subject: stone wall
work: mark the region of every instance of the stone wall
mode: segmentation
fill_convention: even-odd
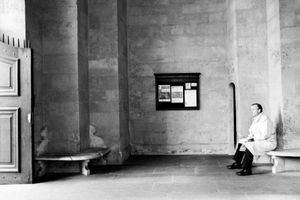
[[[109,159],[111,163],[120,163],[127,157],[131,145],[133,154],[232,153],[233,133],[232,90],[229,86],[230,81],[236,85],[237,101],[237,125],[239,137],[247,135],[251,121],[250,104],[257,101],[262,104],[266,112],[276,124],[280,148],[298,147],[300,126],[299,119],[300,106],[299,97],[300,84],[297,78],[300,70],[297,64],[300,62],[299,45],[300,6],[297,0],[167,0],[115,0],[109,1],[105,0],[51,1],[42,4],[37,0],[27,0],[27,35],[32,41],[34,53],[35,137],[39,140],[40,131],[47,126],[51,143],[49,151],[77,151],[88,146],[87,125],[91,124],[96,127],[96,135],[102,137],[106,145],[112,149]],[[200,72],[200,110],[192,111],[155,111],[155,96],[154,73],[167,73]]]
[[[248,135],[248,130],[251,123],[251,118],[250,105],[255,102],[262,104],[265,113],[269,116],[269,76],[268,71],[267,36],[266,2],[266,0],[257,1],[255,0],[236,0],[236,21],[237,53],[237,90],[237,98],[238,104],[237,113],[238,125],[237,129],[239,137],[243,137]]]
[[[43,27],[42,31],[43,53],[44,57],[43,62],[42,83],[42,100],[44,115],[44,119],[43,123],[48,127],[49,146],[47,151],[54,152],[75,152],[80,150],[79,112],[78,79],[78,52],[77,19],[77,6],[76,1],[45,1],[43,6],[46,8],[43,17]]]
[[[121,71],[126,71],[126,66],[122,56],[119,56],[119,47],[122,47],[118,40],[119,34],[118,28],[123,26],[118,25],[118,1],[116,0],[109,1],[101,0],[89,0],[89,79],[90,101],[90,123],[97,128],[96,135],[102,137],[106,145],[111,148],[112,151],[108,157],[110,163],[117,163],[121,162],[120,140],[120,135],[121,125],[123,129],[125,124],[121,124],[120,118],[121,117],[120,109],[124,109],[119,102],[126,103],[123,93],[127,90],[121,92],[120,85],[124,90],[127,86],[122,83],[127,80],[123,78],[126,74],[122,75]],[[121,77],[123,80],[120,84]],[[121,60],[121,65],[118,64]],[[123,69],[120,68],[122,65]]]
[[[88,11],[88,3],[82,0],[74,1],[44,1],[26,0],[27,38],[31,40],[31,44],[33,49],[34,79],[34,120],[35,148],[41,141],[41,132],[45,133],[49,141],[46,152],[77,152],[89,146],[89,103],[88,80],[88,54],[87,41],[88,37],[87,30],[88,19],[87,15]]]
[[[282,78],[283,100],[283,134],[284,132],[283,141],[283,148],[288,148],[299,147],[300,137],[300,69],[299,62],[300,64],[300,1],[296,0],[279,0],[280,16],[281,57],[282,63]]]
[[[231,117],[228,118],[228,148],[231,154],[232,153],[233,153],[235,149],[235,145],[234,140],[236,143],[237,139],[237,135],[236,130],[237,124],[236,119],[234,122],[234,115],[236,118],[236,102],[235,104],[233,103],[237,100],[236,96],[237,76],[238,67],[237,60],[237,38],[236,15],[236,1],[234,0],[227,0],[227,17],[226,15],[227,23],[227,66],[229,71],[230,87],[229,85],[230,90],[229,99],[228,101],[229,105],[229,113]]]
[[[118,0],[118,6],[117,4],[118,10],[118,52],[119,74],[119,97],[120,103],[119,101],[120,119],[120,147],[122,154],[123,159],[129,158],[130,150],[129,125],[129,113],[128,90],[128,69],[127,60],[128,56],[127,47],[127,1],[122,0]]]
[[[89,125],[90,121],[89,116],[89,96],[88,63],[88,2],[85,0],[77,0],[78,24],[78,82],[79,104],[79,119],[80,141],[80,149],[84,149],[88,148],[90,144],[89,135]]]
[[[237,82],[237,36],[236,17],[236,0],[227,0],[227,17],[226,15],[227,23],[227,61],[229,70],[230,80],[231,82],[236,84]]]
[[[128,0],[128,30],[129,86],[130,124],[131,145],[133,154],[204,153],[223,153],[228,152],[228,118],[233,116],[228,114],[229,73],[226,64],[226,36],[227,32],[226,25],[226,0],[220,0],[158,1]],[[154,73],[175,73],[178,72],[200,72],[200,110],[192,111],[155,111],[155,92]]]
[[[280,25],[279,4],[278,0],[266,0],[267,26],[267,35],[268,53],[269,87],[269,99],[270,113],[270,117],[273,122],[276,129],[278,141],[278,148],[282,148],[283,144],[283,134],[282,130],[283,126],[282,117],[283,114],[282,109],[283,100],[282,93],[282,66],[281,57],[280,50],[281,52],[280,45]]]
[[[37,148],[41,140],[41,136],[40,133],[43,128],[44,123],[43,122],[44,116],[42,99],[42,95],[43,85],[41,84],[43,79],[42,77],[43,71],[43,65],[42,67],[43,59],[42,37],[43,15],[44,9],[38,0],[31,0],[26,2],[26,38],[29,38],[33,54],[32,57],[33,62],[32,75],[33,73],[32,79],[33,78],[32,82],[34,86],[32,91],[33,95],[34,107],[34,124],[33,128],[34,139],[33,144],[34,142],[34,149],[38,149]]]

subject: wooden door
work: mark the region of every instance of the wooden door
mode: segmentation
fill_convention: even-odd
[[[31,123],[31,49],[14,47],[0,42],[0,178],[0,184],[7,183],[25,183],[32,182],[32,146]]]

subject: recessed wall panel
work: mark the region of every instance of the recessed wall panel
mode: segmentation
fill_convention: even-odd
[[[11,107],[0,107],[0,172],[16,172],[19,170],[18,167],[19,166],[18,161],[18,127],[19,119],[18,121],[18,116],[19,108]]]
[[[1,76],[0,83],[0,96],[18,96],[19,92],[18,90],[19,76],[18,63],[18,59],[6,57],[1,57],[0,55],[0,72]]]
[[[0,117],[0,125],[1,123],[0,130],[0,163],[10,163],[12,159],[11,158],[11,148],[12,144],[11,143],[12,129],[12,125],[11,121],[12,117],[10,114],[6,115],[3,115],[3,113]]]

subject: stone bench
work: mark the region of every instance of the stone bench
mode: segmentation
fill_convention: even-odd
[[[300,168],[300,149],[284,149],[286,150],[281,150],[271,151],[267,153],[272,158],[273,162],[272,173],[276,174],[275,173],[283,171],[289,168],[293,170],[299,170]]]
[[[111,151],[107,148],[95,148],[91,149],[88,149],[82,152],[77,153],[73,153],[67,154],[68,153],[60,154],[46,154],[40,155],[36,157],[35,158],[39,165],[41,170],[37,173],[39,177],[43,176],[46,172],[47,165],[46,162],[53,161],[61,161],[70,162],[75,161],[80,162],[81,166],[80,164],[81,173],[86,176],[90,175],[90,171],[88,165],[89,161],[93,159],[101,159],[99,158],[105,159],[103,158]]]

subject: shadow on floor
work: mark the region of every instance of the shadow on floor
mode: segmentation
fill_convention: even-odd
[[[46,173],[44,176],[36,178],[34,182],[35,183],[49,182],[54,181],[60,180],[67,179],[73,176],[77,176],[79,174],[77,173]]]

